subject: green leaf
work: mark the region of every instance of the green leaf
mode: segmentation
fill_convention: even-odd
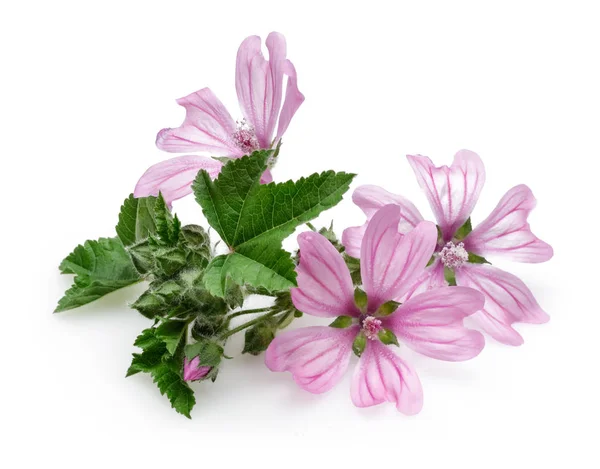
[[[156,224],[156,232],[163,243],[168,246],[174,246],[178,242],[181,229],[181,224],[177,216],[172,216],[168,207],[161,193],[160,192],[156,201],[154,209]]]
[[[394,345],[399,346],[399,343],[396,336],[391,330],[387,329],[383,329],[379,331],[378,336],[381,342],[386,345]]]
[[[455,240],[461,240],[465,238],[472,230],[472,228],[470,216],[465,222],[456,232],[454,236]]]
[[[132,193],[124,202],[119,213],[119,221],[116,227],[117,234],[123,245],[127,247],[146,239],[152,234],[156,232],[156,225],[154,212],[154,208],[156,201],[156,197],[151,197],[135,198]]]
[[[367,339],[363,332],[361,331],[356,337],[353,342],[352,347],[353,352],[359,357],[361,356],[364,351],[366,347],[366,343]]]
[[[164,356],[167,352],[166,344],[155,336],[155,329],[151,328],[143,331],[141,335],[136,340],[134,345],[143,349],[142,354],[134,353],[132,362],[127,372],[126,377],[130,376],[139,372],[151,372],[154,368],[160,364]]]
[[[482,264],[491,264],[488,260],[483,257],[470,252],[468,254],[468,261],[469,263]]]
[[[188,321],[166,321],[156,328],[156,337],[164,342],[167,350],[170,354],[174,354],[185,335],[187,331]]]
[[[455,286],[457,285],[456,281],[455,272],[450,268],[446,266],[444,266],[444,277],[450,286]]]
[[[191,419],[190,411],[196,403],[193,391],[183,379],[181,375],[180,364],[174,360],[170,361],[161,363],[160,365],[153,369],[152,374],[154,381],[163,395],[167,395],[173,408],[179,413]]]
[[[212,181],[207,171],[200,171],[193,185],[193,190],[206,218],[230,249],[229,254],[215,258],[208,267],[205,279],[206,286],[212,294],[223,297],[224,293],[228,276],[240,285],[247,283],[255,287],[262,287],[269,291],[285,290],[295,285],[295,266],[289,253],[281,249],[281,242],[294,231],[296,227],[316,217],[323,211],[337,204],[355,175],[330,171],[283,183],[259,184],[272,150],[255,152],[251,155],[227,163],[216,180]]]
[[[59,267],[61,273],[76,274],[73,286],[65,292],[64,297],[60,299],[55,312],[59,312],[75,308],[91,302],[109,293],[138,282],[141,278],[134,266],[121,241],[116,238],[101,238],[97,241],[87,241],[82,245],[77,246],[73,252],[63,260]]]
[[[353,322],[351,317],[347,316],[338,316],[330,325],[329,323],[329,327],[338,328],[346,328],[352,325]]]

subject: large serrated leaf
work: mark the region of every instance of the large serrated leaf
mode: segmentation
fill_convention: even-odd
[[[121,241],[116,238],[101,238],[96,241],[87,241],[82,245],[77,246],[73,252],[63,260],[59,267],[61,272],[67,274],[75,274],[74,284],[59,301],[55,312],[60,312],[87,304],[107,294],[140,281],[141,279]]]
[[[255,287],[261,287],[271,291],[283,289],[295,285],[294,265],[290,254],[281,249],[282,240],[294,232],[296,227],[316,217],[323,211],[337,204],[347,190],[354,175],[329,171],[293,181],[261,185],[260,180],[272,151],[258,151],[249,156],[234,160],[225,165],[218,178],[213,182],[206,171],[200,171],[193,185],[193,190],[206,218],[230,249],[229,254],[215,258],[209,266],[205,278],[206,286],[213,295],[224,296],[227,276],[240,284],[247,283]]]

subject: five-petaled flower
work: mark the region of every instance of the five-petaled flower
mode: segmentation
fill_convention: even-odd
[[[321,317],[338,317],[331,325],[310,327],[283,332],[274,339],[266,353],[266,364],[273,371],[290,371],[299,387],[314,393],[329,391],[341,378],[348,367],[353,350],[360,358],[352,379],[351,396],[355,405],[361,407],[371,406],[387,401],[394,402],[398,410],[406,414],[419,413],[423,400],[421,384],[416,372],[386,344],[397,344],[398,339],[417,352],[439,360],[458,361],[474,358],[484,347],[484,339],[480,332],[464,328],[463,319],[481,308],[484,301],[483,295],[473,289],[462,287],[444,287],[416,295],[401,305],[389,300],[403,296],[424,269],[434,250],[437,238],[436,226],[430,222],[422,222],[404,236],[398,230],[402,210],[397,205],[387,205],[375,213],[366,228],[360,252],[362,281],[365,293],[360,290],[354,291],[350,273],[341,255],[325,237],[312,231],[298,236],[301,258],[297,271],[298,287],[290,290],[295,308],[308,314]]]
[[[279,142],[295,113],[304,100],[303,94],[298,90],[296,72],[292,62],[286,58],[286,42],[284,36],[273,31],[267,38],[266,45],[269,52],[269,60],[265,59],[261,51],[261,39],[257,36],[250,36],[243,41],[238,51],[236,66],[236,89],[243,119],[235,121],[221,102],[209,88],[204,88],[176,101],[187,110],[185,120],[180,127],[163,129],[158,133],[156,143],[161,150],[177,153],[190,151],[207,153],[211,156],[238,158],[259,149],[270,149]],[[137,198],[156,194],[160,191],[168,204],[191,193],[191,185],[199,170],[204,169],[214,178],[218,175],[223,165],[220,161],[208,156],[182,155],[151,166],[137,183],[134,194]],[[262,182],[270,182],[272,178],[268,169],[263,176]],[[287,88],[283,99],[283,77],[287,75]]]
[[[518,185],[507,192],[489,216],[471,231],[470,217],[485,180],[485,170],[480,157],[471,151],[463,150],[457,153],[451,166],[435,167],[429,158],[422,156],[407,156],[421,187],[425,192],[437,221],[439,236],[434,261],[408,292],[396,300],[403,301],[418,293],[447,284],[448,276],[453,283],[479,290],[485,297],[485,307],[470,319],[481,329],[500,342],[511,345],[521,345],[524,339],[511,326],[514,322],[539,323],[547,322],[549,317],[541,308],[528,288],[519,278],[489,264],[485,258],[496,256],[515,261],[537,263],[549,260],[553,254],[551,246],[537,238],[531,231],[527,219],[536,202],[531,190],[526,185]],[[423,219],[417,208],[404,197],[390,193],[376,186],[361,186],[353,194],[354,201],[370,219],[378,208],[388,204],[396,204],[402,208],[402,219],[398,227],[402,233],[418,225]],[[343,243],[349,255],[359,257],[360,246],[367,224],[361,227],[348,228],[343,235]]]

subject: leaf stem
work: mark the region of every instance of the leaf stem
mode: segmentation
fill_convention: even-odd
[[[273,316],[281,312],[277,310],[273,310],[265,314],[247,322],[241,325],[222,334],[219,338],[222,340],[227,338],[243,330],[260,322],[265,319]]]
[[[244,310],[233,313],[228,316],[229,319],[243,315],[250,314],[265,312],[271,309],[271,307],[267,307],[263,308],[253,309],[248,310]]]
[[[316,232],[317,231],[313,224],[309,222],[306,223],[306,224],[308,228],[312,230],[314,232]]]

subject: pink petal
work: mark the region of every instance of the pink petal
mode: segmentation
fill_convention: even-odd
[[[274,32],[268,35],[266,42],[269,53],[269,61],[265,60],[261,50],[261,41],[259,36],[250,36],[242,42],[238,51],[236,65],[236,88],[239,102],[245,117],[254,128],[261,148],[267,148],[271,147],[271,142],[281,105],[283,84],[284,67],[286,55],[286,44],[285,39],[281,34]]]
[[[260,182],[262,184],[267,184],[273,182],[273,177],[271,172],[268,168],[267,170],[265,170],[261,177]]]
[[[417,208],[407,199],[399,195],[393,194],[380,187],[372,185],[364,185],[357,188],[354,192],[352,197],[355,204],[361,208],[367,217],[367,222],[380,208],[391,204],[400,206],[402,210],[398,229],[400,233],[406,233],[415,227],[423,218]],[[342,242],[345,247],[348,254],[354,257],[360,257],[360,248],[367,224],[360,227],[352,227],[345,230],[342,235]]]
[[[447,286],[448,284],[444,276],[444,271],[443,264],[437,259],[428,267],[424,271],[411,286],[408,291],[395,300],[404,303],[414,296],[434,289]]]
[[[352,350],[352,343],[359,330],[358,326],[341,329],[324,326],[316,326],[287,331],[280,334],[272,341],[266,352],[265,364],[272,371],[289,371],[298,385],[304,390],[314,393],[322,393],[328,391],[337,384],[347,369]]]
[[[441,360],[452,361],[461,361],[470,359],[478,355],[485,345],[485,340],[482,334],[476,331],[468,329],[463,325],[463,319],[481,309],[484,304],[484,296],[479,292],[470,288],[445,286],[414,296],[400,307],[388,318],[384,319],[384,326],[391,329],[396,335],[400,339],[414,350],[424,355]]]
[[[295,68],[290,60],[285,60],[283,70],[288,77],[285,99],[280,113],[279,118],[276,140],[279,140],[283,135],[297,110],[304,101],[305,97],[298,89],[297,82],[297,77]]]
[[[194,381],[199,380],[207,375],[210,371],[212,367],[208,366],[199,366],[200,362],[200,357],[196,355],[192,360],[188,360],[188,358],[184,357],[184,364],[183,377],[185,381]]]
[[[372,312],[383,303],[401,296],[407,291],[415,280],[421,275],[433,253],[437,242],[437,231],[435,225],[430,222],[421,222],[411,231],[404,236],[397,231],[401,215],[401,207],[394,205],[387,205],[376,213],[369,223],[364,236],[361,249],[361,273],[364,287],[369,299],[369,307]]]
[[[536,201],[530,189],[525,185],[518,185],[507,192],[490,215],[471,232],[464,241],[467,250],[483,256],[496,255],[516,261],[535,263],[547,261],[553,256],[553,250],[551,246],[537,238],[531,231],[527,219],[530,212],[536,206]]]
[[[485,170],[479,155],[467,150],[462,150],[455,154],[453,165],[447,166],[435,167],[429,157],[408,155],[407,157],[414,171],[420,186],[425,192],[435,216],[444,236],[444,241],[449,241],[458,229],[469,217],[477,201],[485,180]]]
[[[523,343],[523,338],[510,326],[516,322],[521,322],[539,324],[547,322],[550,318],[541,308],[535,299],[532,293],[520,279],[509,273],[487,264],[466,264],[456,271],[457,284],[473,288],[484,294],[485,298],[485,304],[482,310],[468,319],[495,339],[507,345],[519,345]]]
[[[135,187],[134,194],[135,197],[157,196],[160,191],[169,206],[173,201],[184,197],[192,192],[191,185],[200,169],[206,170],[213,179],[218,175],[222,167],[222,163],[212,158],[193,155],[186,155],[175,157],[151,166],[142,176]]]
[[[420,381],[415,371],[389,348],[378,341],[368,341],[367,345],[354,372],[351,388],[351,395],[353,403],[358,407],[366,407],[376,405],[386,401],[395,403],[398,410],[403,413],[409,415],[417,414],[421,410],[423,403],[423,393]]]
[[[160,149],[169,152],[180,152],[197,151],[208,152],[212,155],[235,156],[243,156],[241,150],[236,147],[230,138],[236,129],[235,123],[225,107],[209,88],[205,88],[178,100],[177,103],[186,109],[186,117],[181,127],[163,129],[157,134],[156,144]]]
[[[365,223],[364,225],[356,227],[351,227],[344,230],[342,234],[342,243],[345,248],[345,252],[350,256],[356,258],[360,258],[361,248],[363,238],[367,228],[368,223]]]
[[[350,315],[357,316],[359,312],[354,303],[354,293],[352,280],[348,269],[341,255],[331,243],[323,236],[314,232],[304,232],[297,237],[300,249],[300,262],[296,270],[298,287],[290,289],[293,303],[298,310],[311,315],[323,317],[333,317],[341,315]]]

